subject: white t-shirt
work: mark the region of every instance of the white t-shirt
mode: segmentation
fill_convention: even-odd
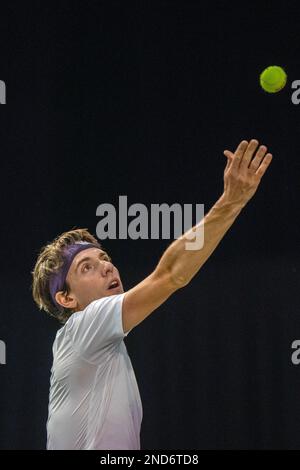
[[[57,333],[53,346],[53,365],[51,371],[49,402],[49,412],[47,424],[47,450],[64,449],[119,449],[140,450],[140,431],[143,413],[142,404],[134,371],[123,339],[130,332],[124,333],[122,323],[122,304],[125,293],[94,300],[82,311],[74,313]]]

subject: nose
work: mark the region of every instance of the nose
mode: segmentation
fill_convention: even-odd
[[[113,272],[113,267],[112,263],[111,263],[107,261],[102,261],[101,264],[101,270],[102,276],[106,277],[108,272]]]

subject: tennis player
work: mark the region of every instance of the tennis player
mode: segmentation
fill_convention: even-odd
[[[240,143],[234,153],[228,150],[223,151],[228,160],[224,173],[224,192],[204,218],[180,237],[172,242],[163,254],[153,272],[130,290],[124,291],[119,271],[98,241],[85,229],[78,229],[63,233],[52,242],[42,248],[33,271],[33,297],[38,307],[58,319],[64,325],[58,330],[53,346],[53,364],[51,372],[47,429],[47,449],[121,449],[140,450],[140,432],[143,412],[141,398],[132,364],[123,340],[133,329],[162,304],[177,290],[187,286],[215,249],[242,210],[255,193],[272,159],[265,146],[254,139]],[[205,237],[203,248],[196,250],[186,249],[186,242],[203,223]]]

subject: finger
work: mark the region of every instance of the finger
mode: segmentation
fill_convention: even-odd
[[[261,164],[257,170],[255,174],[261,178],[264,174],[269,166],[271,162],[273,157],[272,154],[268,153],[263,160]]]
[[[258,141],[256,139],[252,139],[249,144],[244,154],[240,165],[240,169],[243,170],[244,170],[249,167],[250,162],[256,150],[258,145]]]
[[[254,159],[251,162],[249,168],[251,171],[256,172],[260,164],[266,153],[267,149],[267,147],[262,145],[258,149]]]
[[[224,171],[226,172],[230,165],[232,161],[234,155],[231,151],[227,150],[224,150],[224,154],[227,158],[227,164]]]
[[[230,151],[228,150],[224,150],[224,152],[223,152],[226,157],[229,158],[233,158],[234,154]]]
[[[242,140],[244,141],[241,141],[236,150],[234,154],[234,158],[233,159],[231,168],[234,169],[238,169],[244,153],[246,150],[248,146],[248,141]]]

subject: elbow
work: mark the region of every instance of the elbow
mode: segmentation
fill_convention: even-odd
[[[189,281],[185,276],[179,275],[173,272],[172,270],[168,269],[163,269],[165,270],[160,269],[156,269],[153,274],[154,279],[156,279],[160,282],[163,282],[166,286],[167,284],[169,291],[173,292],[186,286],[189,282]]]
[[[172,282],[172,283],[176,289],[180,289],[188,285],[190,281],[191,280],[182,275],[176,275],[175,273],[171,273],[170,275]]]

